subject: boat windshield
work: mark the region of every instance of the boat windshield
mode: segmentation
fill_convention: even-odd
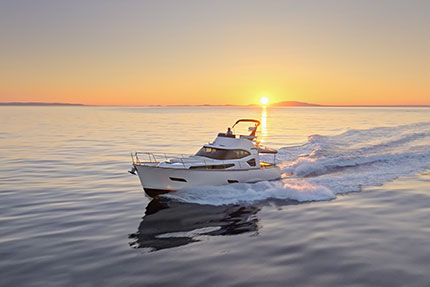
[[[247,151],[243,150],[232,150],[220,149],[208,147],[202,147],[196,155],[197,156],[207,157],[208,158],[220,160],[225,160],[238,159],[243,158],[250,155],[251,154]]]

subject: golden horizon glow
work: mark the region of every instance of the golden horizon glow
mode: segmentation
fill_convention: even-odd
[[[148,105],[266,105],[259,98],[266,96],[273,103],[285,101],[296,101],[322,105],[430,105],[430,85],[428,79],[430,63],[430,38],[425,36],[430,25],[427,3],[412,5],[406,0],[395,5],[386,5],[363,1],[293,1],[278,1],[276,5],[269,5],[263,1],[243,6],[240,2],[226,0],[180,4],[167,0],[175,9],[166,9],[166,1],[139,1],[131,3],[119,1],[103,6],[63,1],[56,4],[54,14],[49,3],[30,2],[24,10],[20,5],[7,4],[15,1],[0,1],[2,39],[4,43],[0,52],[0,102],[55,102],[97,105],[141,106]]]

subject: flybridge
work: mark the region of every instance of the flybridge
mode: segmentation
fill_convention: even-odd
[[[253,119],[240,119],[238,120],[237,120],[235,124],[231,127],[234,128],[238,123],[243,122],[252,122],[256,124],[255,128],[256,127],[260,126],[260,123],[261,125],[260,121]]]

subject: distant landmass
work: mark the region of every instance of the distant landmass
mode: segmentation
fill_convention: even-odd
[[[292,101],[282,101],[284,102],[280,102],[272,104],[269,106],[282,107],[430,107],[430,105],[324,105],[308,103],[304,102]]]
[[[375,108],[382,107],[389,107],[393,108],[394,107],[430,107],[430,105],[321,105],[321,107],[377,107]]]
[[[3,103],[0,103],[0,105],[5,106],[86,106],[82,104],[63,103],[53,103],[35,102],[7,102]]]
[[[308,103],[304,102],[294,101],[282,101],[284,102],[280,102],[272,104],[271,106],[320,106],[322,105]]]

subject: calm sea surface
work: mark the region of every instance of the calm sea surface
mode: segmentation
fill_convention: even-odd
[[[105,107],[0,107],[0,286],[430,286],[430,108],[277,108],[153,107],[149,108]],[[279,149],[278,159],[283,173],[283,180],[250,184],[234,184],[218,187],[200,187],[152,200],[146,197],[136,176],[129,174],[131,151],[149,151],[191,154],[240,118],[256,118],[262,121],[261,139],[265,145]]]

